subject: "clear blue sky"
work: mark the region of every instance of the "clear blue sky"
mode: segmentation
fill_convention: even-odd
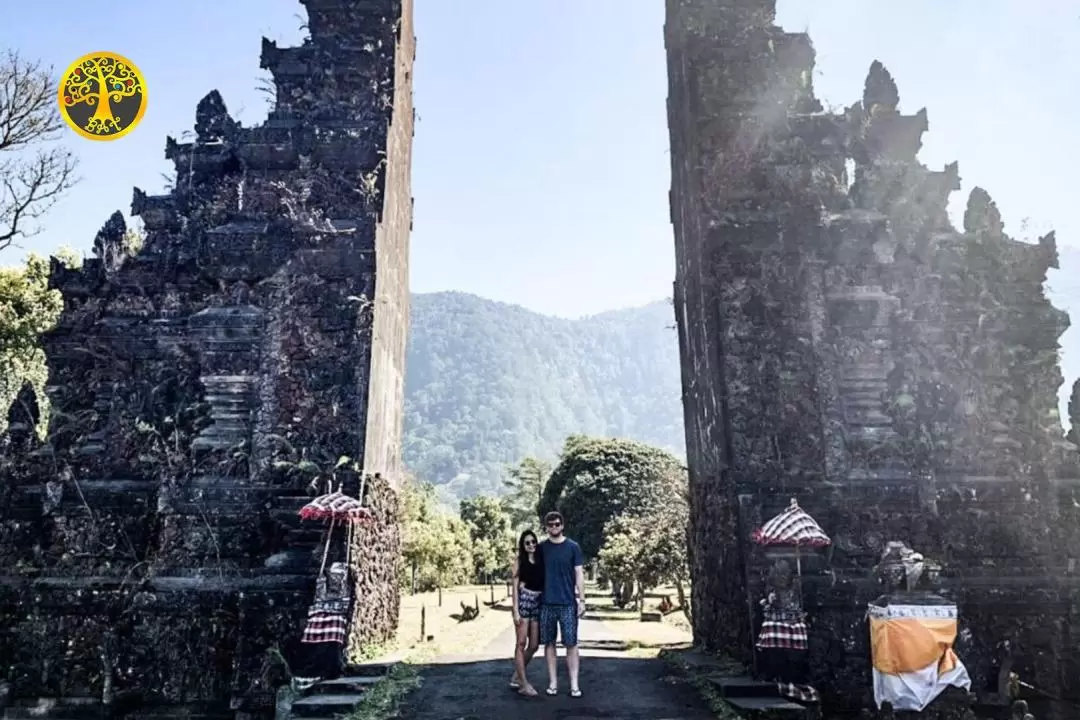
[[[415,90],[418,115],[414,163],[415,227],[412,244],[412,288],[418,292],[456,288],[553,314],[573,317],[668,296],[673,278],[672,239],[668,216],[669,161],[665,109],[666,86],[662,0],[547,0],[523,4],[506,0],[416,0],[418,47]],[[928,107],[931,127],[921,158],[934,168],[958,159],[965,189],[953,198],[959,206],[974,183],[986,187],[998,201],[1010,230],[1028,237],[1054,226],[1062,244],[1080,245],[1074,173],[1080,165],[1080,93],[1080,10],[1074,0],[907,0],[780,0],[780,21],[788,30],[810,30],[818,51],[817,91],[826,103],[839,107],[859,99],[867,67],[877,57],[895,74],[906,111]],[[256,88],[261,35],[289,44],[301,39],[302,7],[294,0],[200,0],[96,5],[92,13],[76,0],[1,1],[0,47],[14,47],[61,69],[85,52],[102,49],[123,53],[143,69],[149,88],[149,108],[139,129],[119,141],[98,144],[72,135],[68,144],[81,158],[84,181],[46,218],[45,231],[25,246],[44,253],[66,244],[87,251],[96,229],[114,209],[129,210],[132,185],[154,192],[162,187],[164,137],[190,131],[197,100],[217,87],[236,116],[250,125],[265,117],[266,106]],[[0,261],[16,262],[18,251],[10,251]]]

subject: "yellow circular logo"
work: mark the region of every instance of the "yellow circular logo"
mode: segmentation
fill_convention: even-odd
[[[127,134],[138,125],[146,109],[146,92],[144,79],[137,67],[124,57],[111,52],[92,52],[78,59],[67,68],[58,85],[58,99],[62,118],[76,133],[88,139],[105,141],[119,138]]]

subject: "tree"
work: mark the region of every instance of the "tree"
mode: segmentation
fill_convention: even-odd
[[[112,103],[122,103],[125,99],[142,95],[143,89],[136,71],[124,62],[112,57],[103,56],[87,58],[64,78],[62,100],[66,108],[72,108],[83,104],[96,108],[83,127],[86,132],[96,135],[105,135],[122,132],[123,127]]]
[[[38,63],[22,59],[17,53],[9,52],[0,58],[0,251],[16,244],[19,239],[37,234],[41,230],[35,223],[75,182],[75,158],[63,148],[51,144],[58,136],[63,126],[55,103],[56,93],[51,68],[44,68]]]
[[[460,519],[449,516],[438,508],[434,486],[428,483],[418,483],[408,480],[403,485],[403,510],[402,583],[414,592],[455,585],[466,581],[472,565],[469,547],[470,539],[467,527]]]
[[[675,586],[680,604],[689,621],[691,614],[686,595],[686,586],[689,581],[689,568],[687,551],[689,514],[688,491],[685,472],[681,471],[664,481],[672,490],[663,502],[650,503],[637,513],[626,512],[611,519],[605,527],[604,543],[599,553],[599,558],[603,571],[611,580],[616,593],[623,602],[630,601],[633,590],[639,608],[646,590],[670,583]]]
[[[650,506],[670,500],[677,489],[672,480],[677,477],[682,466],[676,457],[659,448],[628,440],[574,436],[568,439],[559,462],[547,481],[541,503],[541,511],[559,510],[564,517],[569,535],[579,542],[586,557],[594,559],[602,546],[605,527],[610,520],[622,514],[640,515]]]
[[[538,511],[544,488],[552,469],[550,463],[533,457],[526,457],[515,467],[508,468],[508,478],[503,482],[509,493],[504,499],[504,505],[510,514],[514,527],[523,528],[535,524],[538,519]]]
[[[478,580],[490,580],[494,574],[504,574],[508,568],[510,558],[514,548],[514,540],[510,517],[498,499],[488,496],[478,496],[460,501],[460,517],[469,530],[473,562],[474,577]]]
[[[39,256],[31,255],[23,267],[0,268],[0,432],[6,429],[9,408],[25,384],[29,384],[35,393],[39,410],[38,433],[43,436],[48,420],[48,400],[44,391],[47,380],[47,369],[44,353],[39,344],[40,335],[53,327],[63,307],[61,294],[48,286],[50,263]]]

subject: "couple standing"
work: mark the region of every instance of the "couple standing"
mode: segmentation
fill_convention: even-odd
[[[585,609],[583,554],[578,544],[564,535],[564,520],[559,512],[550,512],[543,519],[548,537],[545,542],[538,544],[536,535],[530,530],[523,532],[519,538],[517,559],[514,566],[513,618],[516,630],[516,638],[514,659],[515,669],[510,685],[523,695],[536,696],[538,691],[528,682],[526,667],[540,645],[544,644],[548,678],[547,695],[558,695],[556,641],[559,634],[566,649],[566,662],[569,676],[571,697],[580,697],[579,677],[578,622]]]

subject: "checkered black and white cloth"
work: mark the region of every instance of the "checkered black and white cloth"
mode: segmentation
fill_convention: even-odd
[[[352,522],[368,521],[374,518],[371,510],[363,506],[359,500],[348,496],[338,490],[316,498],[301,508],[299,512],[300,517],[306,520],[315,519],[329,519],[334,518]]]
[[[770,520],[752,534],[753,542],[763,545],[782,545],[812,547],[822,547],[830,545],[831,541],[814,519],[801,509],[793,499],[789,508]]]
[[[778,686],[779,695],[799,702],[810,703],[816,703],[820,701],[820,696],[814,687],[810,685],[804,685],[792,683],[780,682]]]
[[[808,650],[808,634],[807,625],[803,622],[784,622],[766,619],[763,623],[759,633],[756,645],[759,649],[770,648],[797,650]]]
[[[347,622],[345,616],[338,613],[313,611],[309,615],[301,641],[303,643],[337,643],[344,644],[347,636]]]

